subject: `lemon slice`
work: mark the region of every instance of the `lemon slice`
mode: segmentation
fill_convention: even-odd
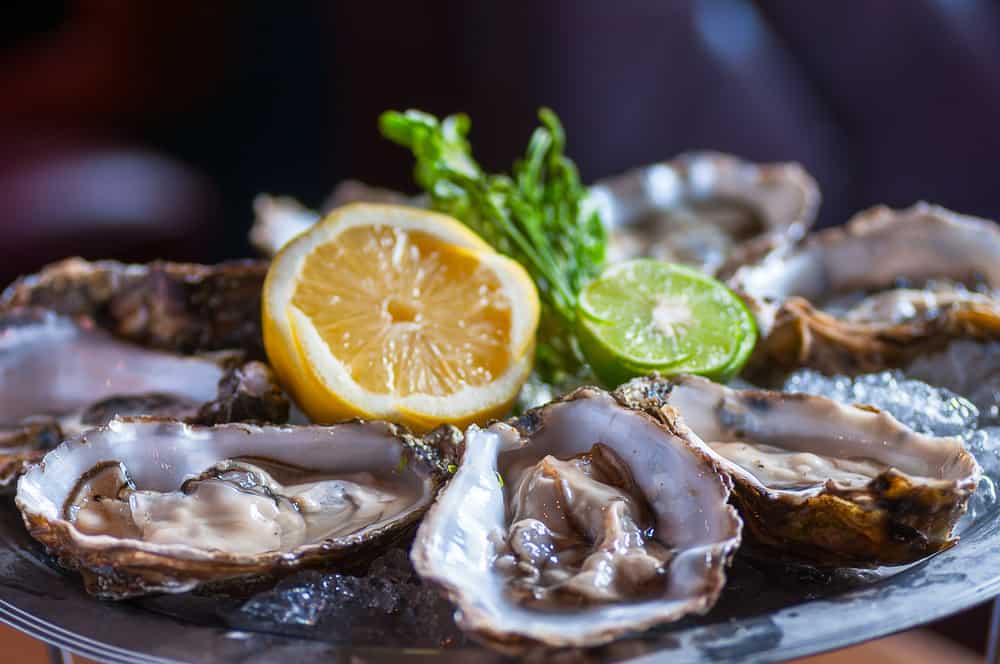
[[[356,417],[388,419],[422,431],[445,422],[461,426],[501,416],[507,411],[530,372],[540,303],[531,279],[519,264],[497,253],[464,225],[448,216],[401,206],[357,204],[341,207],[285,246],[274,259],[265,282],[263,301],[264,346],[279,378],[305,413],[315,422],[328,423]]]

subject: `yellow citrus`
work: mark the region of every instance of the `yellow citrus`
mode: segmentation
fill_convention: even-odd
[[[458,221],[443,215],[402,206],[357,204],[340,208],[285,246],[272,263],[264,288],[263,321],[265,347],[277,374],[303,411],[314,421],[326,423],[356,417],[389,419],[423,431],[443,422],[463,425],[503,415],[510,406],[531,369],[539,306],[533,283],[520,265],[498,254]]]

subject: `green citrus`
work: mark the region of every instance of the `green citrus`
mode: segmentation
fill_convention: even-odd
[[[656,372],[667,375],[691,373],[722,381],[728,380],[742,368],[756,344],[756,327],[752,315],[740,298],[720,282],[692,268],[650,259],[637,259],[610,266],[580,294],[578,309],[578,335],[582,350],[598,377],[608,385],[618,385],[635,376]]]

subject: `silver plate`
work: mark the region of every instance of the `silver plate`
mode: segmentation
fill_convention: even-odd
[[[720,602],[707,616],[688,620],[595,650],[570,653],[567,661],[615,662],[648,662],[668,660],[673,663],[717,661],[742,662],[772,662],[839,648],[923,624],[983,602],[1000,593],[1000,509],[995,505],[963,529],[962,541],[954,548],[908,568],[862,572],[844,571],[828,574],[808,568],[738,558]],[[505,661],[501,655],[471,644],[442,649],[387,648],[378,644],[339,644],[230,630],[215,620],[202,599],[188,612],[174,610],[169,602],[107,603],[94,600],[83,592],[79,580],[55,567],[25,531],[10,499],[0,504],[0,620],[39,639],[87,657],[114,663],[218,662],[289,662],[293,661],[373,663],[436,661],[477,664]]]

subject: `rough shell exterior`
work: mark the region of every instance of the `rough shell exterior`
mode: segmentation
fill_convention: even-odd
[[[748,542],[785,558],[825,566],[863,567],[910,563],[953,545],[957,540],[952,533],[980,479],[980,468],[958,439],[935,439],[955,449],[942,479],[913,477],[891,467],[860,488],[845,488],[832,481],[808,490],[771,489],[742,467],[715,454],[734,483],[733,499],[745,522]],[[861,418],[861,426],[870,429],[873,440],[882,440],[891,445],[904,444],[907,436],[920,436],[887,414],[868,406],[846,406],[820,396],[753,390],[734,390],[697,377],[686,376],[670,380],[655,377],[637,378],[618,389],[622,400],[666,421],[679,415],[671,396],[677,386],[686,386],[697,396],[697,413],[685,406],[679,414],[694,426],[698,420],[711,419],[714,426],[739,438],[764,427],[759,423],[770,417],[766,429],[775,436],[809,436],[811,431],[829,430],[834,437],[855,435],[857,428],[846,421]],[[786,409],[791,417],[783,421],[778,409]]]
[[[210,266],[194,264],[156,262],[145,265],[125,264],[113,261],[90,262],[77,258],[70,258],[48,266],[39,273],[16,280],[0,296],[0,313],[15,307],[34,306],[71,316],[89,316],[116,336],[148,347],[184,354],[223,350],[241,350],[251,359],[265,359],[260,326],[260,295],[268,264],[261,261],[242,261]]]

